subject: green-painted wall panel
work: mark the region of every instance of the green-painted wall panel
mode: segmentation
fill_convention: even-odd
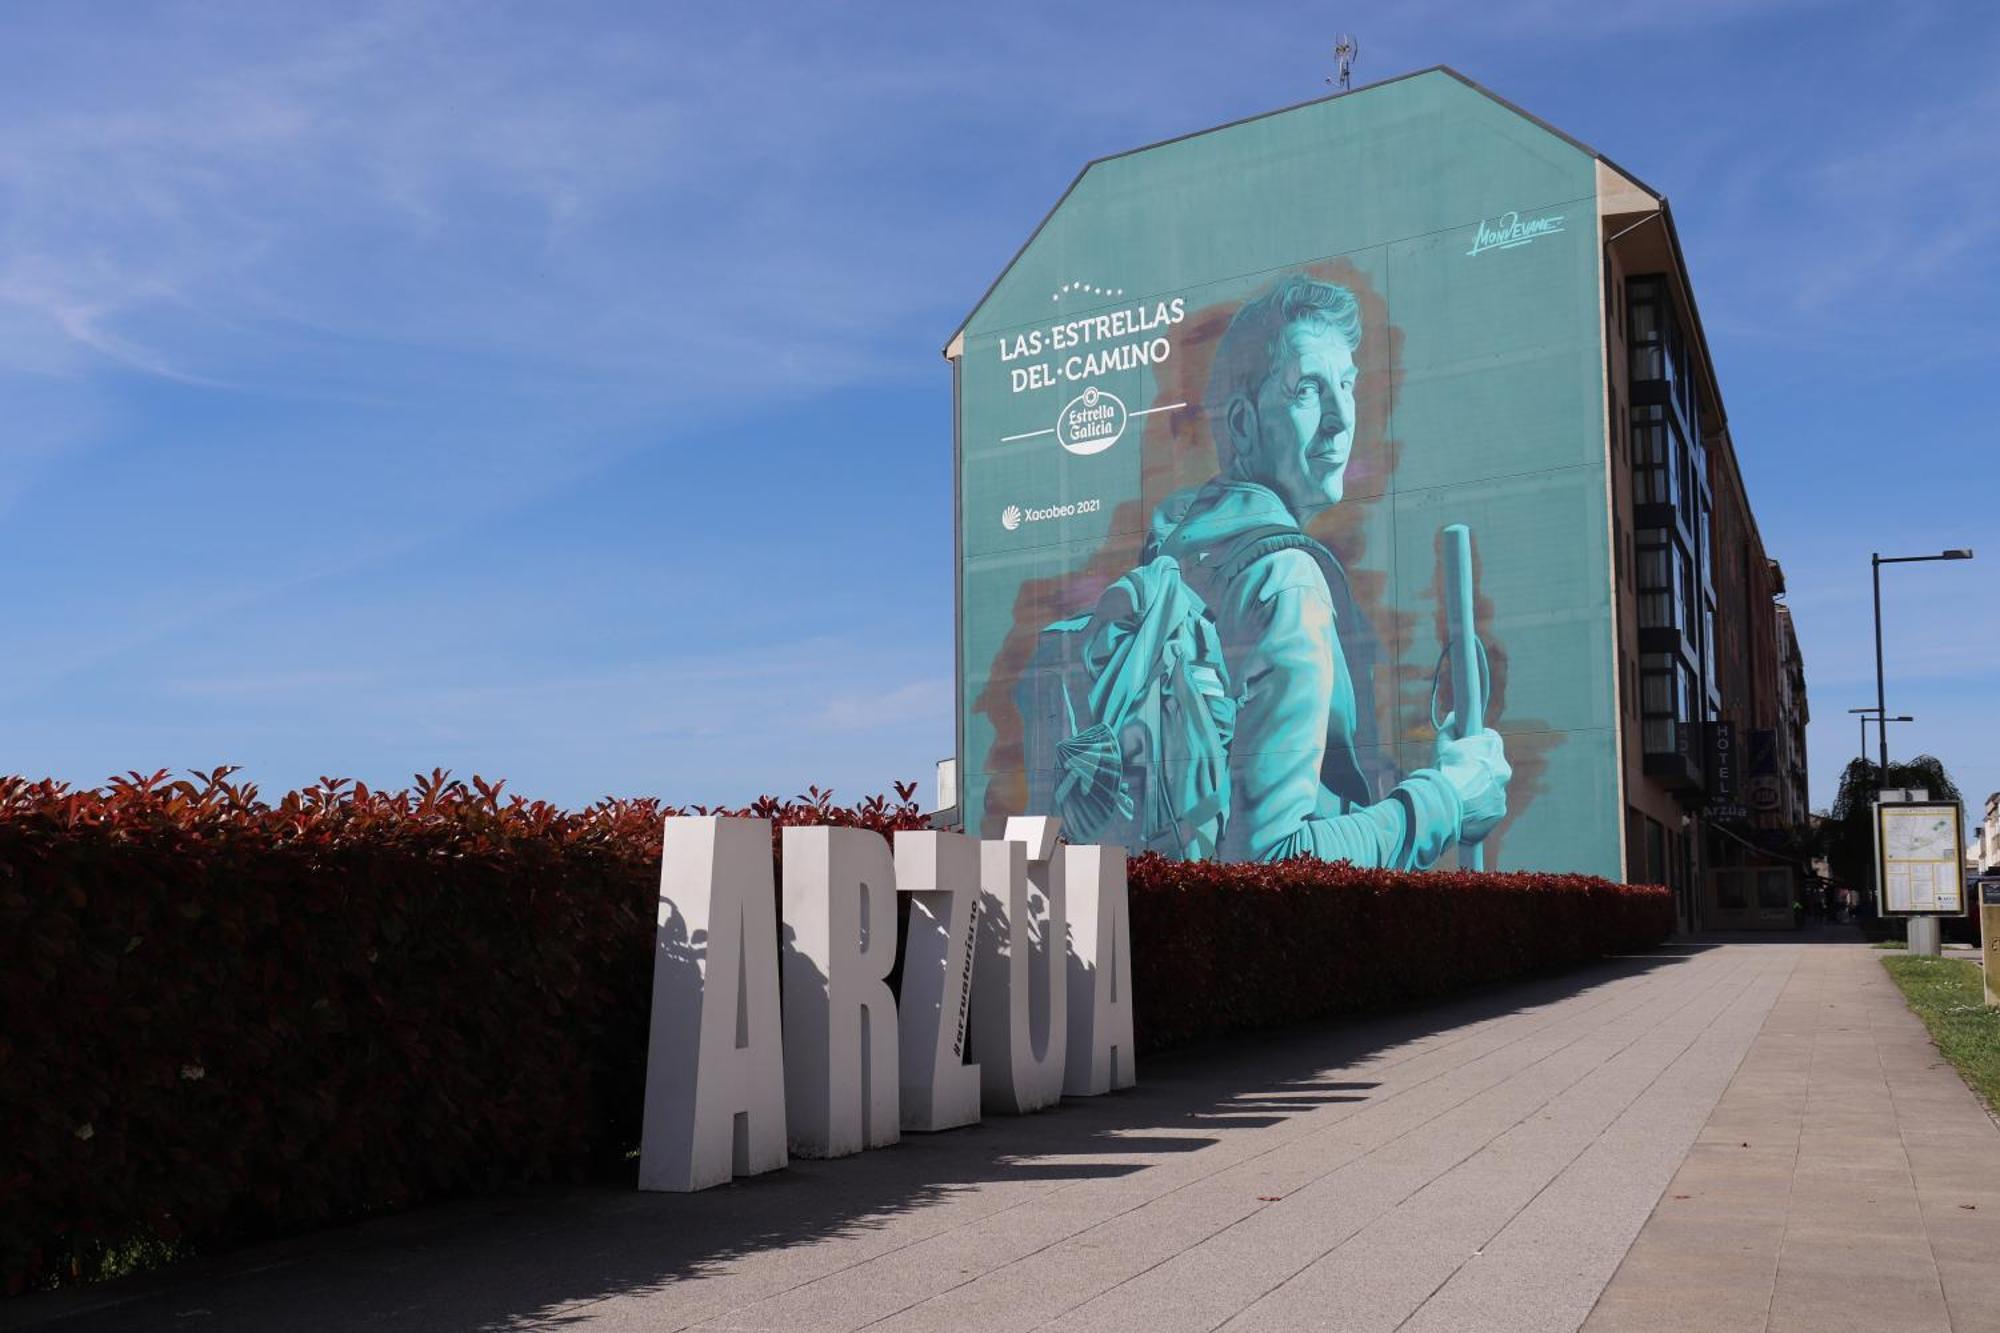
[[[1089,169],[966,324],[960,378],[962,797],[970,830],[992,834],[1008,813],[1063,813],[1075,831],[1186,854],[1273,855],[1302,850],[1401,864],[1452,863],[1477,839],[1487,866],[1619,873],[1616,710],[1592,156],[1440,71],[1103,161]],[[1440,739],[1433,717],[1452,708],[1446,526],[1468,527],[1491,740]],[[1236,375],[1211,381],[1219,351]],[[1506,769],[1504,819],[1493,804]]]

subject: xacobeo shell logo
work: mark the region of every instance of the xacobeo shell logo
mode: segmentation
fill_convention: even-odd
[[[1033,506],[1025,508],[1012,504],[1006,506],[1000,514],[1001,525],[1009,532],[1015,531],[1024,523],[1035,523],[1101,513],[1102,501],[1098,497],[1037,507]]]

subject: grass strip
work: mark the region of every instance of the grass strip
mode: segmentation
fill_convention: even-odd
[[[1982,968],[1970,961],[1908,956],[1888,956],[1882,962],[1928,1030],[1937,1047],[1993,1112],[2000,1116],[2000,1008],[1990,1008],[1984,1003]]]

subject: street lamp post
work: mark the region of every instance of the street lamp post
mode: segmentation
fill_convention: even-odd
[[[1878,753],[1881,779],[1886,784],[1887,775],[1886,714],[1883,640],[1882,629],[1880,568],[1886,564],[1972,559],[1974,554],[1970,548],[1949,549],[1934,555],[1885,557],[1877,553],[1871,553],[1874,605],[1874,631],[1877,683],[1877,703],[1874,710],[1878,720]]]
[[[1864,707],[1862,708],[1850,708],[1848,713],[1862,715],[1857,718],[1860,728],[1860,739],[1859,758],[1865,765],[1867,758],[1866,729],[1869,719],[1878,714],[1875,707]],[[1900,715],[1886,720],[1890,722],[1911,722],[1915,720],[1911,715]]]
[[[1874,628],[1877,683],[1877,702],[1874,711],[1878,726],[1878,806],[1888,782],[1887,726],[1882,625],[1880,569],[1886,564],[1972,559],[1974,552],[1968,548],[1954,548],[1932,555],[1885,557],[1878,552],[1871,554],[1874,603]],[[1936,957],[1941,953],[1939,919],[1933,914],[1911,916],[1907,933],[1907,946],[1911,954]],[[1880,882],[1880,867],[1878,859],[1878,902],[1886,909],[1885,888]]]

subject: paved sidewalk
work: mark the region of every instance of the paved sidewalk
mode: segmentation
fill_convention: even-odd
[[[1108,1330],[1398,1329],[1461,1333],[1511,1330],[1809,1328],[2000,1328],[2000,1290],[1985,1273],[2000,1256],[2000,1134],[1933,1050],[1868,950],[1847,944],[1733,943],[1625,959],[1404,1014],[1242,1039],[1226,1049],[1142,1062],[1140,1088],[834,1162],[810,1163],[694,1197],[593,1189],[434,1209],[242,1253],[218,1264],[101,1291],[0,1305],[0,1327],[28,1320],[56,1329]]]
[[[1590,1318],[1585,1330],[1699,1330],[1704,1333],[1776,1329],[1813,1333],[2000,1329],[2000,1132],[1965,1084],[1937,1052],[1872,950],[1815,948],[1804,953],[1747,1058]]]

